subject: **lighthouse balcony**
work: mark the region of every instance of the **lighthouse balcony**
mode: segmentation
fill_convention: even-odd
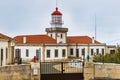
[[[49,28],[46,28],[46,32],[68,32],[68,28],[58,27],[53,27]]]
[[[54,24],[63,24],[65,22],[57,20],[55,21],[53,20],[49,23]]]

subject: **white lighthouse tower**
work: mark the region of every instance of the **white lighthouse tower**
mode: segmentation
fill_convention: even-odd
[[[58,10],[57,6],[55,10],[51,15],[52,17],[51,24],[50,22],[51,26],[50,28],[46,28],[46,31],[48,35],[49,36],[57,40],[57,43],[66,43],[66,38],[68,30],[68,28],[64,28],[62,27],[63,23],[62,18],[62,13]]]

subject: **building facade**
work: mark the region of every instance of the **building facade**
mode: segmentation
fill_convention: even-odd
[[[12,64],[14,61],[14,44],[15,46],[14,42],[15,43],[13,39],[5,35],[0,33],[0,66],[4,66],[10,64]]]
[[[116,53],[118,48],[116,47],[118,46],[112,45],[107,45],[106,53],[108,53],[112,54]]]
[[[69,28],[63,27],[62,14],[58,9],[57,7],[54,12],[50,15],[52,16],[51,23],[51,27],[45,28],[46,34],[41,35],[22,35],[14,37],[14,40],[16,40],[15,51],[15,57],[19,57],[23,59],[24,60],[30,60],[35,56],[36,56],[38,60],[45,61],[63,60],[69,59],[71,57],[75,57],[83,59],[83,58],[87,59],[87,58],[91,59],[94,54],[102,54],[104,55],[106,51],[106,44],[101,43],[95,40],[94,37],[92,38],[88,36],[69,36],[67,35],[68,29]]]

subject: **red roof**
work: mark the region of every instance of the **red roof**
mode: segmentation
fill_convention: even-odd
[[[56,6],[56,11],[53,12],[52,15],[62,15],[62,14],[59,10],[58,12],[58,8]]]
[[[25,35],[23,36],[18,36],[14,37],[14,40],[16,40],[17,44],[23,44],[23,38],[26,37],[26,44],[42,44],[46,43],[47,44],[56,44],[57,43],[56,40],[46,35]]]
[[[6,39],[11,39],[13,38],[9,37],[8,36],[1,33],[0,32],[0,37]]]
[[[72,44],[78,43],[79,44],[92,44],[92,38],[91,38],[87,36],[71,36],[67,37],[67,43]],[[95,44],[99,44],[101,43],[95,40]]]
[[[16,40],[17,44],[24,44],[23,41],[24,43],[23,38],[26,37],[26,44],[57,44],[57,41],[56,40],[52,38],[47,35],[24,35],[22,36],[18,36],[14,37],[14,40]],[[87,36],[68,36],[67,39],[67,43],[70,44],[77,44],[75,43],[82,44],[92,44],[92,38],[91,38]],[[101,43],[95,40],[95,44],[99,44]]]

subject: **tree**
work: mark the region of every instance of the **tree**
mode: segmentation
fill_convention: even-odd
[[[120,63],[120,48],[118,48],[117,52],[113,54],[109,54],[107,53],[104,55],[100,54],[96,55],[94,55],[93,60],[95,62],[99,62],[112,63]]]

